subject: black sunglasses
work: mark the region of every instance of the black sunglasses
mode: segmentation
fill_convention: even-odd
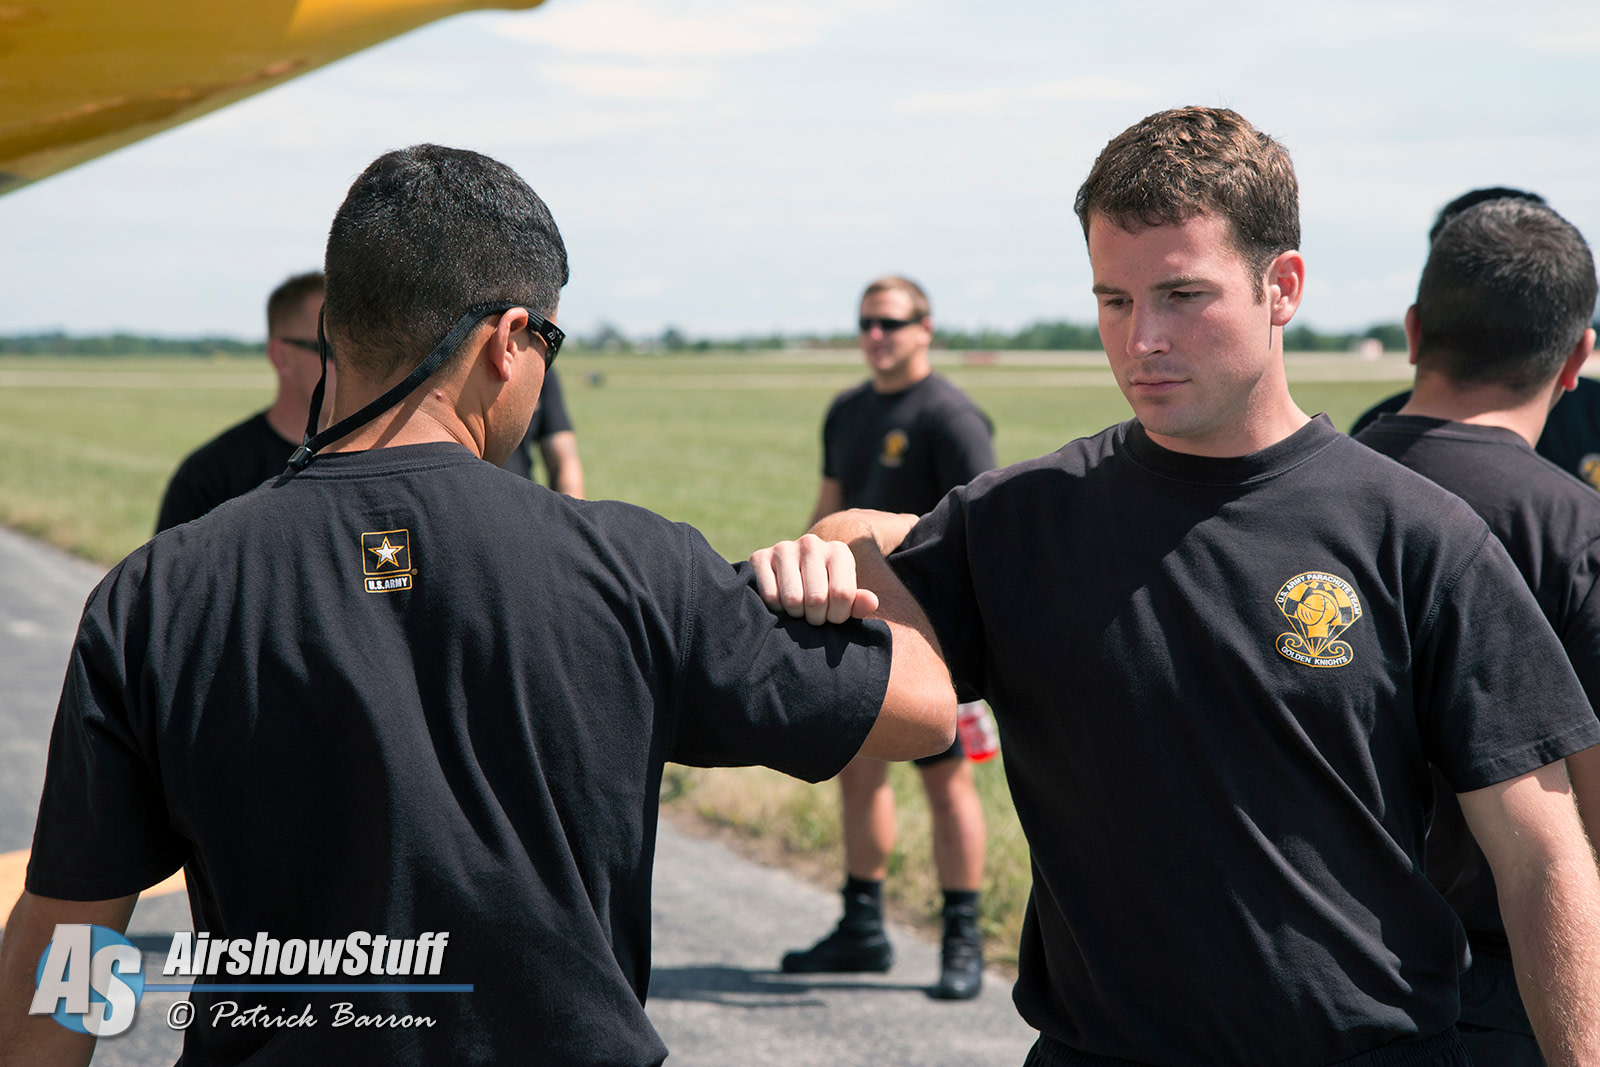
[[[903,320],[884,317],[859,317],[859,328],[862,333],[870,332],[875,326],[887,334],[923,321],[926,316],[918,315],[912,318]]]
[[[566,336],[563,331],[552,323],[528,309],[524,307],[529,316],[529,330],[543,339],[546,345],[544,359],[547,368],[554,362]]]
[[[546,345],[544,359],[547,368],[553,363],[565,339],[565,333],[554,325],[529,309],[524,308],[529,314],[529,330],[543,339]],[[315,353],[320,352],[317,341],[295,338],[282,337],[276,339],[288,344]]]

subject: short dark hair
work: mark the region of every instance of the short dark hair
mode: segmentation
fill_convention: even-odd
[[[1416,302],[1419,334],[1417,358],[1418,369],[1437,372],[1458,383],[1500,384],[1525,397],[1548,385],[1589,326],[1596,305],[1597,282],[1592,252],[1579,231],[1549,207],[1524,200],[1500,198],[1479,203],[1450,219],[1435,241],[1422,274]]]
[[[278,336],[284,320],[295,313],[309,297],[315,294],[320,295],[324,289],[324,274],[320,271],[313,271],[292,276],[279,285],[269,296],[266,307],[268,338]]]
[[[1087,238],[1092,216],[1098,214],[1124,229],[1167,224],[1179,225],[1200,214],[1213,213],[1229,221],[1233,244],[1255,275],[1263,275],[1275,256],[1300,246],[1297,180],[1287,150],[1231,109],[1188,107],[1152,114],[1113,138],[1101,152],[1075,198],[1075,209]]]
[[[920,317],[925,317],[931,314],[931,303],[926,293],[918,283],[906,277],[898,275],[888,275],[879,278],[870,283],[861,296],[862,303],[872,295],[883,292],[898,291],[906,294],[911,300],[914,313]]]
[[[1468,191],[1448,203],[1440,209],[1428,233],[1428,241],[1431,246],[1447,223],[1458,214],[1480,203],[1498,199],[1517,199],[1540,205],[1546,205],[1545,199],[1537,193],[1508,187],[1483,187]]]
[[[326,254],[325,323],[339,363],[349,363],[378,380],[421,361],[473,304],[513,300],[549,318],[570,275],[563,240],[545,204],[512,168],[479,153],[425,143],[378,157],[353,183],[330,228]]]

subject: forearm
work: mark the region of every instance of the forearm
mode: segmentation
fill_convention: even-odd
[[[870,512],[841,512],[836,523],[825,520],[817,525],[818,536],[847,543],[855,560],[858,585],[877,594],[879,606],[872,616],[889,624],[894,642],[889,684],[879,717],[860,754],[881,759],[917,758],[945,750],[954,738],[956,699],[934,631],[924,612],[887,563],[879,537],[894,548],[917,517]]]
[[[1572,799],[1566,768],[1558,762],[1499,785],[1459,795],[1464,813],[1493,870],[1522,999],[1546,1060],[1553,1067],[1600,1063],[1600,918],[1600,872]]]
[[[895,550],[919,520],[919,516],[861,509],[852,509],[828,514],[818,519],[808,531],[825,540],[840,541],[853,545],[858,538],[869,538],[876,546],[880,556],[886,556]],[[878,590],[863,577],[862,587]]]
[[[11,913],[0,942],[0,1067],[88,1064],[95,1048],[95,1037],[63,1028],[50,1015],[29,1015],[36,967],[59,922],[89,922],[124,930],[136,897],[123,902],[100,902],[85,904],[55,901],[24,892]]]
[[[1600,1062],[1600,939],[1600,894],[1592,856],[1579,853],[1540,872],[1531,872],[1523,885],[1509,892],[1503,883],[1499,884],[1502,912],[1515,961],[1518,987],[1549,1067],[1575,1067]]]

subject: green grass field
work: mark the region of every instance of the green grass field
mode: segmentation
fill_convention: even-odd
[[[563,355],[559,367],[580,443],[590,496],[629,500],[700,528],[718,551],[731,559],[801,531],[814,502],[819,474],[821,417],[831,396],[862,378],[859,360],[852,352],[620,357],[578,353]],[[148,538],[166,479],[186,452],[270,401],[273,380],[263,358],[0,357],[0,522],[109,566]],[[1002,464],[1037,456],[1128,416],[1126,407],[1099,354],[1006,353],[996,365],[967,366],[955,355],[939,353],[940,369],[973,395],[997,425],[996,447]],[[765,771],[673,771],[665,790],[668,801],[734,831],[811,860],[812,869],[840,869],[836,789],[810,786]],[[998,760],[976,768],[991,835],[984,921],[998,959],[1013,955],[1030,880],[1026,849]],[[1290,356],[1290,379],[1298,402],[1308,412],[1326,411],[1342,429],[1370,403],[1405,386],[1408,368],[1395,356],[1371,364],[1343,356]],[[915,771],[898,765],[891,776],[901,807],[901,849],[891,866],[890,900],[903,916],[927,918],[937,909],[926,813]]]

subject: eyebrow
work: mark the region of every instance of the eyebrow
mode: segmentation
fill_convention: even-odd
[[[1204,277],[1191,275],[1180,275],[1160,281],[1148,288],[1153,292],[1166,291],[1210,284]],[[1103,283],[1097,283],[1091,287],[1095,295],[1126,295],[1127,290]]]

